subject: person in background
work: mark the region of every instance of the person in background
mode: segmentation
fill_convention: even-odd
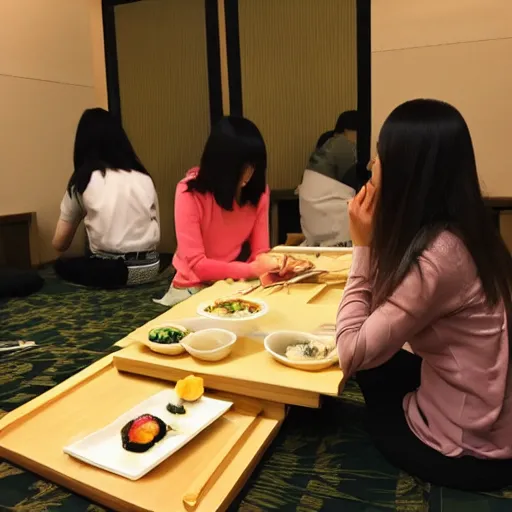
[[[329,131],[322,133],[319,138],[316,144],[316,148],[315,149],[317,150],[322,147],[325,143],[335,135],[335,131],[333,130],[329,130]]]
[[[53,241],[54,248],[61,253],[66,251],[70,246],[80,223],[84,222],[91,252],[90,256],[57,260],[55,267],[57,274],[64,279],[81,285],[105,288],[115,288],[149,282],[157,276],[159,271],[159,255],[156,250],[160,239],[160,230],[158,200],[154,184],[148,172],[137,156],[121,124],[108,112],[100,108],[85,110],[80,120],[76,133],[74,149],[74,169],[61,205],[61,211]]]
[[[219,280],[230,278],[237,280],[256,278],[266,272],[277,268],[276,260],[264,254],[269,251],[269,191],[266,181],[267,154],[264,141],[257,127],[246,118],[224,117],[213,129],[206,143],[199,167],[191,169],[177,186],[175,200],[175,224],[177,240],[177,248],[173,261],[176,273],[169,290],[163,299],[154,301],[167,306],[172,306],[184,300],[207,285]]]
[[[328,247],[333,246],[350,246],[350,238],[348,226],[347,201],[354,196],[357,185],[357,162],[356,151],[358,116],[356,111],[346,111],[339,116],[333,136],[329,138],[324,134],[326,141],[314,151],[310,158],[300,186],[298,190],[301,225],[305,240],[303,245]]]
[[[364,395],[369,416],[369,428],[376,445],[390,462],[408,473],[433,484],[471,491],[492,491],[512,484],[512,382],[510,332],[509,322],[512,305],[512,259],[485,206],[480,189],[470,132],[461,114],[452,106],[436,100],[412,100],[397,107],[384,123],[378,140],[378,155],[372,167],[373,177],[349,205],[350,229],[354,246],[352,267],[337,316],[337,342],[340,364],[346,378],[355,375]],[[408,341],[414,354],[401,349]]]

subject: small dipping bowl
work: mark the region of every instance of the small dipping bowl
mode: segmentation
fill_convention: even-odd
[[[228,330],[217,328],[209,328],[191,334],[186,337],[183,347],[191,356],[200,360],[211,362],[219,361],[225,358],[230,354],[237,339],[236,334]]]
[[[160,354],[173,356],[181,354],[185,352],[185,349],[181,342],[169,344],[159,343],[150,341],[147,337],[143,343],[151,350],[155,352]],[[184,331],[188,330],[183,326],[178,324],[170,323],[162,324],[151,327],[150,331],[157,328],[163,328],[170,327],[178,329]],[[191,335],[189,334],[183,338],[183,340],[187,339]],[[148,335],[149,337],[149,330]]]
[[[288,346],[293,343],[312,340],[326,344],[330,341],[332,345],[332,337],[326,336],[317,336],[309,333],[296,331],[275,331],[267,336],[264,340],[264,345],[265,349],[274,359],[282,364],[295,369],[310,371],[319,371],[330,367],[338,361],[338,356],[336,351],[329,357],[322,359],[317,359],[298,361],[288,359],[285,354]]]

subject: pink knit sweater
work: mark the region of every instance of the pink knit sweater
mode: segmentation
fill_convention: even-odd
[[[178,246],[173,260],[173,264],[177,272],[173,281],[174,286],[180,288],[192,287],[205,283],[229,278],[238,279],[246,279],[257,277],[250,263],[260,254],[269,251],[269,191],[268,186],[257,207],[250,205],[239,206],[235,201],[232,212],[224,210],[216,203],[212,193],[201,194],[187,191],[187,181],[197,174],[198,168],[189,170],[184,179],[177,186],[175,200],[175,223]],[[250,243],[251,253],[248,263],[235,261],[245,241]]]

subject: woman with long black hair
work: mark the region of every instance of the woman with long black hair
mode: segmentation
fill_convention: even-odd
[[[148,282],[157,276],[159,269],[159,255],[156,251],[160,238],[160,231],[157,193],[150,175],[137,156],[121,124],[108,112],[100,108],[85,110],[80,120],[76,133],[74,149],[74,169],[61,205],[61,212],[53,240],[53,247],[61,253],[69,248],[80,223],[84,220],[91,256],[57,260],[55,267],[57,272],[63,279],[83,285],[104,288],[114,288]]]
[[[269,250],[269,208],[270,192],[266,181],[267,158],[265,142],[259,130],[253,122],[241,117],[228,116],[222,118],[213,128],[206,142],[199,166],[189,170],[184,178],[177,184],[175,200],[175,222],[177,242],[177,249],[173,259],[176,274],[168,291],[162,299],[155,301],[163,305],[172,306],[184,300],[207,285],[218,280],[230,278],[239,280],[255,278],[277,267],[275,259],[264,254]]]
[[[354,248],[352,269],[337,316],[337,343],[341,366],[347,378],[354,374],[363,392],[370,419],[370,429],[376,445],[390,462],[410,473],[434,484],[474,491],[489,491],[512,484],[512,392],[511,351],[508,325],[512,303],[512,259],[485,206],[480,189],[470,132],[461,114],[449,104],[432,100],[413,100],[399,106],[388,117],[380,133],[372,179],[351,202],[349,208],[350,227]],[[401,349],[407,342],[414,353]]]

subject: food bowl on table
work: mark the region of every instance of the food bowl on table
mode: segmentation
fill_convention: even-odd
[[[268,306],[264,301],[257,299],[248,299],[236,297],[232,297],[213,300],[201,303],[196,310],[198,314],[215,322],[215,327],[228,330],[240,335],[246,334],[256,327],[257,321],[267,314],[269,310]]]
[[[148,337],[144,342],[145,345],[153,351],[165,355],[178,355],[184,353],[185,349],[181,343],[181,341],[190,335],[191,331],[182,325],[171,323],[161,324],[149,330]]]
[[[183,343],[184,349],[193,357],[200,360],[211,362],[219,361],[225,358],[230,354],[237,339],[236,334],[228,330],[217,328],[208,328],[188,335]]]
[[[309,371],[319,371],[330,367],[338,361],[338,357],[335,344],[334,337],[330,336],[317,336],[309,333],[297,331],[277,331],[268,335],[264,340],[264,346],[266,351],[277,361],[287,366],[297,369]]]

